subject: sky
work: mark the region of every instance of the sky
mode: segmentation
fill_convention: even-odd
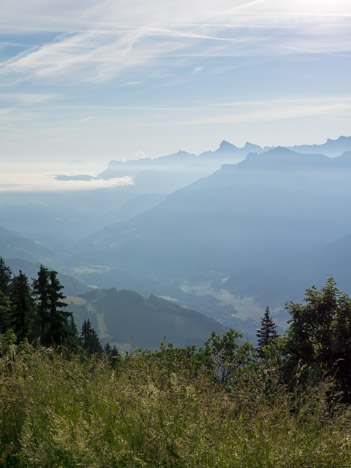
[[[195,153],[217,148],[223,138],[241,147],[247,140],[260,145],[287,145],[324,142],[328,138],[351,135],[351,1],[344,0],[148,0],[0,0],[0,160],[3,167],[40,167],[45,171],[64,166],[72,172],[104,167],[108,160],[159,156],[183,150]]]

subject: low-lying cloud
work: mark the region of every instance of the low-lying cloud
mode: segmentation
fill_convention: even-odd
[[[133,185],[133,178],[128,176],[119,178],[115,178],[108,180],[98,179],[98,178],[90,180],[57,180],[55,175],[51,175],[25,174],[24,172],[20,174],[16,173],[10,174],[9,172],[0,175],[0,192],[5,192],[48,191],[64,191],[87,190],[110,188],[129,185]]]

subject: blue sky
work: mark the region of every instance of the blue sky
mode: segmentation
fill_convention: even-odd
[[[326,139],[351,134],[351,2],[347,0],[252,0],[186,0],[151,0],[147,2],[140,0],[16,0],[0,1],[0,155],[2,162],[52,164],[69,163],[73,160],[104,165],[107,160],[168,154],[182,149],[196,153],[217,147],[223,138],[241,146],[246,140],[263,145],[289,145],[303,143],[321,143]]]

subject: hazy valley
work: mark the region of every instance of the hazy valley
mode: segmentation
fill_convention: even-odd
[[[323,144],[288,148],[263,148],[249,143],[240,148],[223,141],[217,151],[197,155],[181,152],[158,158],[122,162],[112,161],[99,177],[112,178],[131,177],[134,184],[100,189],[52,192],[0,192],[0,239],[1,253],[15,270],[21,269],[32,278],[34,269],[29,263],[46,265],[61,272],[67,295],[76,296],[88,291],[88,287],[136,291],[144,296],[161,296],[180,306],[194,309],[227,326],[234,326],[253,340],[264,307],[269,304],[276,321],[284,329],[287,316],[283,308],[286,301],[302,299],[304,288],[315,283],[319,287],[331,273],[343,290],[351,292],[349,259],[351,252],[351,221],[347,215],[351,191],[349,180],[351,173],[351,137],[341,137]],[[159,332],[159,338],[170,334],[170,326]],[[96,322],[100,335],[105,327]]]

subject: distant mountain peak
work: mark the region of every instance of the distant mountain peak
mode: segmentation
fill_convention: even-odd
[[[294,151],[283,146],[278,146],[269,150],[266,154],[274,154],[276,153],[289,155],[296,154]]]
[[[237,147],[229,142],[225,140],[223,140],[220,144],[219,149],[222,150],[230,150],[234,148],[237,149]]]
[[[328,138],[325,143],[321,144],[300,145],[296,145],[291,148],[295,151],[300,153],[309,154],[317,154],[315,153],[323,154],[330,157],[335,157],[340,156],[343,152],[351,150],[351,136],[344,136],[342,135],[335,139]]]
[[[262,148],[258,145],[246,141],[243,147],[240,147],[236,146],[229,142],[225,140],[224,140],[220,143],[219,150],[220,151],[232,151],[237,150],[254,151],[261,151]]]
[[[343,141],[351,139],[351,137],[349,137],[341,135],[342,136],[340,136],[336,139],[335,140],[328,138],[327,141],[329,143],[339,141]]]
[[[257,150],[261,151],[263,149],[258,145],[254,144],[250,142],[246,141],[244,147],[245,150],[254,151],[252,150]]]

